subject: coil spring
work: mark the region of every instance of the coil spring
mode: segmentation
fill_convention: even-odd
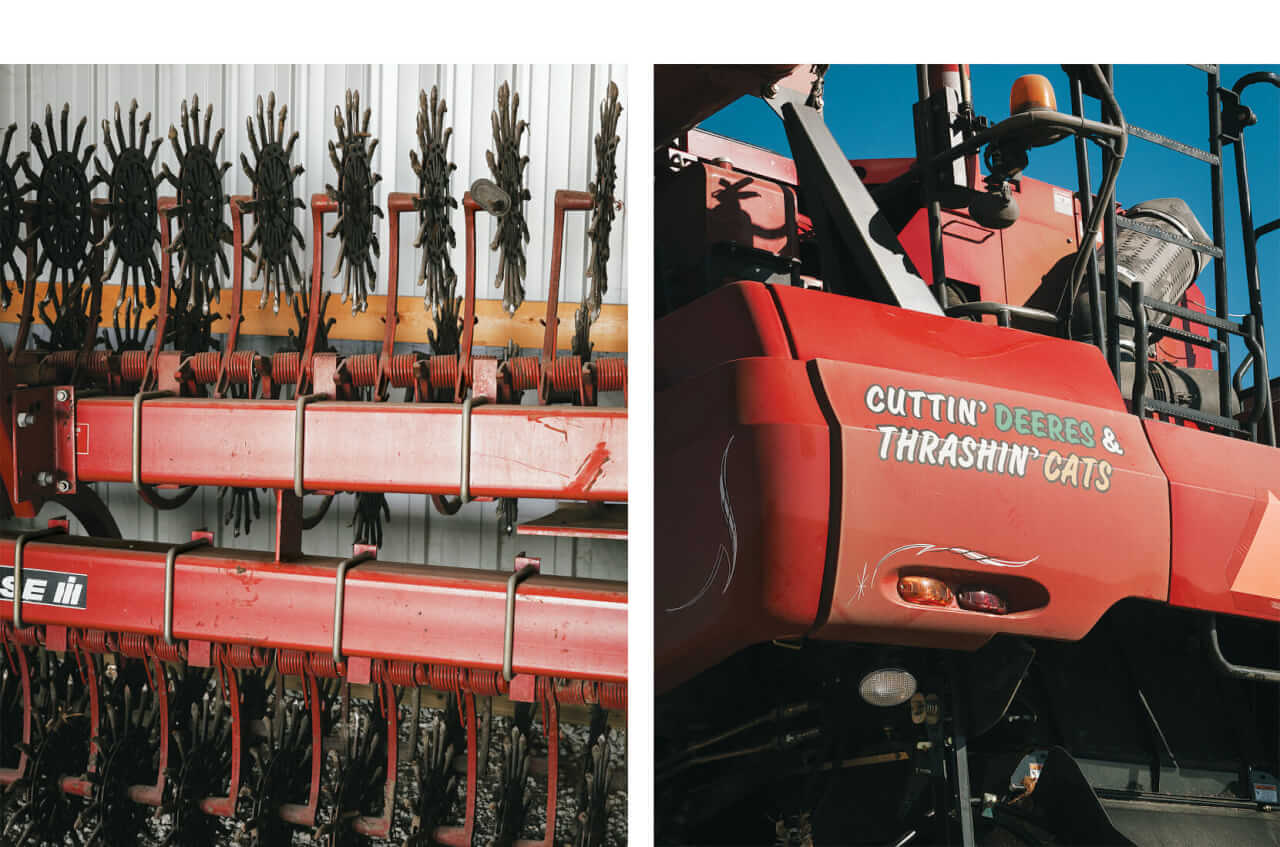
[[[429,360],[428,367],[428,375],[431,388],[437,389],[453,388],[456,384],[458,371],[458,356],[451,354],[444,355],[432,355]]]
[[[607,682],[598,684],[597,689],[598,703],[605,709],[627,711],[627,686],[623,683]]]
[[[201,352],[190,357],[187,361],[191,374],[196,382],[202,384],[211,384],[217,381],[221,360],[221,354],[217,352]]]
[[[406,686],[418,686],[427,683],[427,673],[422,665],[401,660],[395,660],[382,663],[383,674],[393,685]]]
[[[455,691],[462,689],[463,670],[457,667],[444,665],[432,665],[426,668],[426,686],[439,691]]]
[[[58,370],[70,370],[75,367],[79,351],[67,351],[55,351],[50,353],[44,357],[43,362],[45,366],[52,367]]]
[[[72,371],[79,365],[84,373],[96,380],[101,381],[107,380],[110,372],[109,363],[109,355],[106,351],[96,350],[88,353],[81,362],[81,351],[56,351],[47,355],[44,359],[42,364],[47,367],[51,367],[58,371]]]
[[[94,378],[101,380],[106,380],[110,372],[110,357],[106,350],[100,351],[92,351],[89,356],[86,365],[89,372]]]
[[[129,350],[120,354],[120,371],[123,381],[130,383],[137,383],[142,381],[146,369],[148,355],[146,351],[138,350]]]
[[[79,351],[55,351],[45,357],[45,363],[60,370],[68,370],[68,368],[76,367],[76,357]]]
[[[390,364],[390,379],[391,385],[397,388],[406,388],[414,384],[416,380],[416,365],[419,359],[418,354],[400,354],[392,357]]]
[[[302,651],[283,649],[276,652],[276,663],[278,671],[284,675],[303,676],[308,669],[307,655]]]
[[[244,385],[250,385],[255,380],[257,373],[258,355],[250,351],[237,351],[230,358],[227,369],[227,377],[229,384]]]
[[[115,639],[117,652],[127,657],[141,659],[147,657],[151,640],[149,636],[130,632],[128,633],[119,633]]]
[[[308,656],[308,661],[311,672],[317,677],[336,678],[340,676],[338,665],[334,661],[332,656],[328,654],[313,653]]]
[[[95,653],[103,653],[114,652],[114,647],[109,633],[99,630],[91,630],[82,632],[74,632],[69,638],[69,646],[76,646],[88,652]]]
[[[270,362],[272,380],[277,384],[296,383],[299,374],[300,362],[300,354],[296,352],[278,352],[271,356]]]
[[[353,385],[360,387],[372,387],[378,382],[379,369],[378,356],[371,354],[360,354],[362,355],[349,356],[343,359],[343,366],[350,378]]]
[[[558,702],[564,704],[570,703],[577,704],[594,704],[598,702],[596,683],[582,680],[562,680],[555,681],[555,695]]]
[[[538,390],[541,378],[541,366],[539,361],[536,357],[520,356],[506,360],[506,366],[510,375],[513,391]]]
[[[483,696],[493,696],[507,693],[509,685],[499,671],[484,671],[472,669],[467,672],[467,688],[475,694]]]
[[[279,672],[286,675],[303,676],[309,673],[319,677],[336,678],[340,676],[338,669],[331,656],[326,654],[309,654],[299,650],[277,650],[276,663]]]
[[[592,367],[598,391],[625,391],[627,384],[627,363],[625,358],[603,358],[594,360]]]
[[[580,393],[582,388],[582,366],[580,356],[566,356],[554,359],[547,370],[547,374],[552,390],[559,393],[567,392]]]
[[[223,646],[223,662],[229,667],[240,669],[260,669],[268,666],[268,658],[266,652],[261,648],[243,644],[232,644]]]
[[[9,622],[3,625],[3,636],[10,642],[24,646],[33,647],[40,646],[40,642],[39,633],[36,627],[25,627],[21,630],[15,630]]]
[[[185,643],[176,641],[172,644],[168,644],[161,639],[152,639],[151,647],[153,654],[163,661],[173,663],[184,662],[186,659]]]

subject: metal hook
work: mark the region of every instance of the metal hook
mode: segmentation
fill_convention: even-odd
[[[509,682],[513,679],[513,652],[515,603],[517,586],[531,576],[539,571],[539,566],[535,564],[527,564],[511,574],[507,581],[506,598],[506,609],[504,633],[503,672],[504,679]]]
[[[341,667],[342,663],[341,645],[344,613],[345,591],[345,580],[348,571],[364,562],[375,558],[375,552],[366,550],[351,557],[340,563],[337,570],[334,611],[332,656],[336,666]]]
[[[174,644],[173,632],[173,615],[174,581],[177,556],[194,549],[211,544],[209,539],[202,537],[170,548],[166,556],[165,571],[164,602],[164,623],[163,635],[165,643]]]
[[[22,615],[23,590],[22,580],[24,549],[28,542],[55,535],[67,533],[66,527],[59,525],[20,534],[15,542],[13,573],[13,627],[15,631],[23,630]]]

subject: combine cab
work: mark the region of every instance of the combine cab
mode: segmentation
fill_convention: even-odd
[[[848,159],[825,124],[824,112],[855,107],[824,81],[825,65],[656,68],[656,501],[655,594],[657,835],[662,842],[908,844],[1164,844],[1275,843],[1280,741],[1280,585],[1274,562],[1280,539],[1280,468],[1266,359],[1256,241],[1280,223],[1253,226],[1243,133],[1255,121],[1241,94],[1278,76],[1257,72],[1225,88],[1216,65],[1173,71],[1208,94],[1208,146],[1200,150],[1127,122],[1110,66],[1068,66],[1070,111],[1059,111],[1047,79],[1024,76],[1013,87],[1009,117],[994,123],[976,114],[966,65],[919,67],[914,159]],[[1178,196],[1120,199],[1116,181],[1150,143],[1202,161],[1211,178],[1212,218],[1202,222]],[[760,95],[785,126],[791,158],[694,129],[696,123],[742,94]],[[1232,154],[1238,178],[1248,304],[1228,305],[1222,169]],[[1074,144],[1079,182],[1060,187],[1033,179],[1039,147]],[[1089,147],[1101,149],[1102,173],[1089,174]],[[1101,120],[1084,117],[1089,100],[1098,101]]]
[[[625,542],[627,489],[626,358],[593,354],[592,328],[601,314],[615,206],[620,93],[611,81],[597,112],[594,181],[547,197],[550,269],[526,267],[527,127],[507,83],[498,88],[488,175],[470,174],[471,189],[455,199],[447,106],[436,89],[419,94],[413,190],[377,197],[371,114],[353,91],[336,107],[326,190],[304,203],[294,182],[304,170],[273,93],[249,117],[243,168],[253,193],[227,197],[224,134],[194,97],[168,135],[179,167],[160,166],[150,116],[117,107],[95,162],[67,108],[30,128],[31,155],[19,152],[10,126],[0,156],[0,258],[17,280],[16,341],[0,360],[0,467],[8,524],[37,527],[1,532],[0,843],[17,845],[250,844],[595,844],[618,843],[625,772],[627,582],[542,573],[539,556],[509,553],[503,570],[390,561],[380,556],[389,496],[420,495],[446,522],[473,500],[498,513],[497,543],[539,545],[523,535]],[[223,545],[204,528],[156,542],[124,539],[115,518],[137,504],[172,513],[204,487],[216,487]],[[574,319],[560,324],[561,254],[571,248],[592,256]],[[477,291],[477,231],[492,225],[500,303],[481,304]],[[426,308],[397,301],[402,226],[407,224]],[[355,499],[336,550],[306,538],[338,496]],[[547,275],[545,313],[516,319],[527,271]],[[538,350],[524,352],[516,338],[493,341],[492,325],[517,334],[520,319],[538,327]],[[389,284],[376,296],[380,217],[389,225]],[[267,549],[237,546],[261,514],[267,500]],[[247,340],[241,325],[266,326],[282,311],[290,331]],[[293,222],[309,208],[313,260],[301,271],[303,233]],[[452,268],[458,206],[462,209],[465,268]],[[517,515],[528,499],[558,502],[547,515]],[[324,282],[341,277],[342,329]],[[566,221],[589,216],[575,247],[566,246]],[[100,180],[110,188],[107,200],[90,198]],[[101,499],[113,483],[115,515]]]

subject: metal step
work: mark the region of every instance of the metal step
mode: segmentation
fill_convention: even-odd
[[[1170,325],[1156,324],[1148,324],[1148,330],[1149,334],[1162,336],[1181,340],[1191,344],[1221,351],[1226,347],[1223,343],[1215,339],[1199,335],[1193,332]]]
[[[1114,799],[1100,792],[1102,805],[1116,828],[1136,845],[1162,845],[1166,847],[1234,847],[1238,845],[1280,845],[1280,814],[1261,810],[1250,804],[1212,804],[1194,801],[1180,801],[1175,799],[1141,800]]]
[[[1194,423],[1211,426],[1217,429],[1238,434],[1245,434],[1249,432],[1236,420],[1195,410],[1189,407],[1165,402],[1148,397],[1145,401],[1147,409],[1156,413],[1190,421]]]
[[[1127,130],[1130,135],[1156,144],[1170,150],[1207,163],[1213,165],[1219,164],[1220,160],[1218,156],[1168,137],[1132,124],[1127,124]]]
[[[517,533],[521,535],[600,539],[626,541],[628,532],[627,509],[626,504],[594,504],[561,502],[555,511],[543,517],[518,525]]]
[[[1221,248],[1213,244],[1189,240],[1173,234],[1157,227],[1147,225],[1126,217],[1117,215],[1115,219],[1117,228],[1136,231],[1157,239],[1209,255],[1220,260],[1224,254]]]

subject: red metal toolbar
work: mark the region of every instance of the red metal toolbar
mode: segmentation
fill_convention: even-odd
[[[503,668],[508,573],[369,561],[349,571],[345,579],[340,648],[342,655],[497,670]],[[285,564],[273,562],[272,553],[203,547],[177,556],[173,585],[173,636],[179,640],[241,644],[328,654],[333,649],[338,559],[307,557]],[[29,541],[24,547],[23,614],[24,624],[136,633],[164,638],[166,545],[61,536]],[[517,586],[512,621],[512,664],[515,673],[607,681],[626,681],[627,590],[625,583],[535,575]],[[32,587],[39,571],[84,575],[85,608],[30,602],[40,591]],[[16,538],[0,533],[0,562],[13,562]]]
[[[625,409],[479,405],[471,412],[470,487],[471,496],[551,498],[593,501],[627,500],[627,422]],[[306,489],[414,493],[452,493],[460,491],[461,419],[465,412],[459,404],[334,402],[319,401],[306,405],[303,479]],[[230,485],[293,489],[296,407],[292,401],[162,398],[146,401],[141,410],[141,479],[148,484]],[[131,482],[133,398],[97,397],[75,402],[75,477],[84,482]]]

